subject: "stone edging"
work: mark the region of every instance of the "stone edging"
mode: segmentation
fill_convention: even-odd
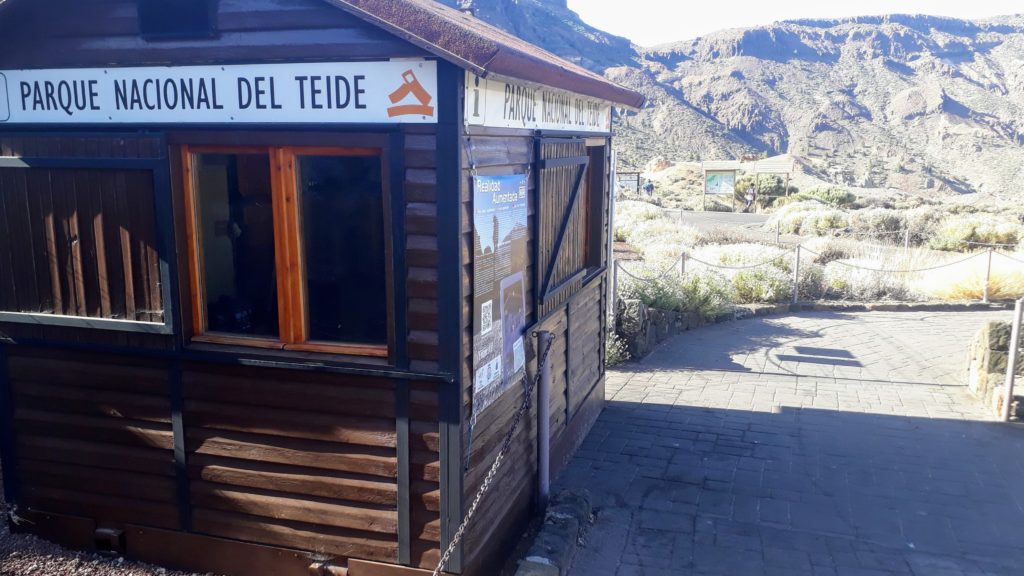
[[[556,496],[552,501],[545,515],[544,523],[534,539],[524,558],[520,560],[514,576],[563,576],[567,574],[585,529],[591,522],[592,512],[589,494],[585,492],[579,493],[565,491]]]
[[[638,360],[644,357],[662,342],[672,336],[708,325],[760,316],[780,315],[810,311],[851,312],[878,311],[897,312],[991,310],[1006,309],[1013,306],[1004,302],[988,304],[977,302],[875,302],[869,303],[841,301],[807,301],[795,303],[735,305],[733,310],[713,318],[703,318],[696,314],[660,310],[648,307],[638,300],[620,300],[616,304],[615,321],[616,333],[621,336],[632,360]]]
[[[715,323],[758,316],[793,313],[808,311],[825,311],[848,312],[881,311],[913,312],[922,311],[958,311],[1001,310],[1012,309],[1013,303],[999,302],[986,304],[981,302],[875,302],[867,303],[840,301],[807,301],[798,303],[773,305],[769,304],[737,305],[732,314],[725,314],[713,319]]]

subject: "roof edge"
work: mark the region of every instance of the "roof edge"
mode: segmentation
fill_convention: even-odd
[[[643,107],[647,98],[639,93],[616,84],[594,73],[481,21],[430,0],[323,0],[330,4],[344,10],[458,66],[483,77],[494,74],[549,86],[589,96],[636,109]],[[466,25],[457,21],[457,17],[472,19],[472,25]],[[493,32],[495,37],[485,36],[484,31]],[[430,8],[422,3],[429,2]]]

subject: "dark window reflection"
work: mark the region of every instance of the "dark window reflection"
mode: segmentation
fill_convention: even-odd
[[[277,337],[279,333],[272,198],[269,159],[266,154],[196,154],[194,162],[195,185],[200,249],[208,331],[255,336]]]
[[[310,341],[361,343],[387,343],[385,233],[380,159],[376,157],[300,156],[298,160],[298,189],[301,207],[303,243]]]

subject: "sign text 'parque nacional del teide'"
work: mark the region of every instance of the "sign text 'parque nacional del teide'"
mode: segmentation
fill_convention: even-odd
[[[394,61],[126,68],[27,70],[0,71],[0,124],[47,124],[314,123],[318,124],[383,123],[437,123],[437,66],[435,61]]]

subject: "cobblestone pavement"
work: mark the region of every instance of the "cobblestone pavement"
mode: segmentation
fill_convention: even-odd
[[[562,488],[589,489],[598,508],[594,524],[569,573],[574,576],[617,575],[949,576],[953,575],[1024,575],[1024,427],[993,422],[963,384],[967,343],[985,320],[1010,318],[1009,312],[875,313],[809,313],[788,317],[750,319],[688,332],[665,343],[644,361],[608,374],[607,408],[559,482]]]

